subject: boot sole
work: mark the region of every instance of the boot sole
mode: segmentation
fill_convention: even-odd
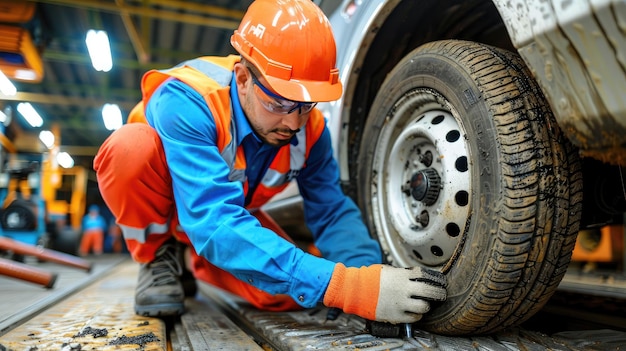
[[[137,315],[151,317],[173,316],[177,316],[183,314],[185,310],[183,303],[175,304],[170,303],[168,304],[161,304],[142,306],[135,305],[135,312]]]

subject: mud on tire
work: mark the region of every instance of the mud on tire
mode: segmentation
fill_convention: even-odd
[[[575,242],[582,208],[582,177],[577,152],[562,135],[541,92],[520,58],[513,53],[477,43],[450,40],[430,43],[410,52],[389,74],[371,107],[360,147],[357,173],[358,199],[372,233],[380,242],[387,262],[399,266],[430,266],[445,272],[449,285],[447,302],[434,307],[420,322],[419,327],[431,332],[452,335],[489,333],[519,324],[529,318],[545,304],[557,287],[567,268]]]

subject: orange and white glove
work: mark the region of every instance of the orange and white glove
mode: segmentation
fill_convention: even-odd
[[[376,264],[359,268],[351,267],[347,268],[341,263],[336,263],[328,288],[323,299],[324,306],[341,308],[345,313],[354,314],[369,320],[393,323],[412,323],[421,319],[422,315],[429,311],[431,301],[444,301],[447,295],[446,290],[446,277],[441,273],[430,269],[418,267],[410,268],[399,268],[388,265]]]

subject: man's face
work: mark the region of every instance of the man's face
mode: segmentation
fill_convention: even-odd
[[[239,97],[244,111],[254,131],[264,142],[273,146],[282,146],[288,144],[293,137],[306,123],[314,104],[300,104],[287,100],[283,100],[268,88],[267,84],[262,76],[255,75],[251,70],[239,62],[234,66]]]

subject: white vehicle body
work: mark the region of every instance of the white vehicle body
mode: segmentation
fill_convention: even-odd
[[[610,163],[626,164],[626,53],[626,2],[619,0],[560,0],[546,1],[532,0],[526,1],[494,0],[493,4],[497,7],[512,43],[534,74],[551,105],[561,127],[572,141],[584,153]],[[357,82],[358,70],[372,38],[401,0],[350,0],[342,2],[329,17],[334,29],[338,51],[338,64],[344,84],[344,94],[341,100],[322,107],[329,118],[335,148],[339,153],[340,164],[346,166],[346,150],[345,119],[350,117],[351,101]],[[342,170],[342,178],[348,180],[345,166]]]

